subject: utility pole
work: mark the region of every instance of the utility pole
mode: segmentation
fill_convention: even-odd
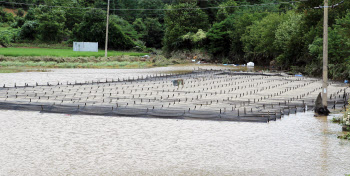
[[[105,57],[107,57],[107,53],[108,43],[108,35],[109,21],[109,14],[110,0],[108,0],[107,14],[107,18],[106,22],[107,20],[106,25],[106,33],[105,48]]]
[[[322,99],[322,103],[324,107],[327,107],[327,96],[328,78],[328,7],[328,0],[324,0],[324,28],[323,47],[323,82]]]

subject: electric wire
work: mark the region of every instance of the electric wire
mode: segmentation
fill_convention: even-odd
[[[173,9],[175,8],[161,9],[110,9],[110,11],[165,11],[184,10],[201,10],[216,9],[235,8],[247,7],[266,6],[282,4],[291,4],[295,3],[306,2],[310,0],[298,0],[300,1],[295,1],[277,2],[271,3],[246,5],[232,6],[226,6],[208,7],[188,8],[179,8]],[[64,8],[83,9],[97,9],[108,10],[105,8],[90,8],[92,7],[86,8],[82,7],[66,6],[56,6],[44,5],[21,3],[14,2],[0,1],[0,3],[10,4],[17,5],[36,6],[44,6],[54,8]]]

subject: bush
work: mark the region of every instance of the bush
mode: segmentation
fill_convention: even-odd
[[[172,63],[171,61],[167,59],[163,56],[156,56],[152,61],[154,64],[154,66],[164,66],[171,65]]]
[[[1,31],[0,34],[0,44],[5,47],[7,47],[11,44],[9,43],[13,43],[19,40],[19,29],[11,29],[9,30]]]
[[[5,20],[4,22],[10,23],[15,21],[15,19],[12,13],[6,13]]]
[[[9,13],[7,13],[2,9],[4,8],[0,7],[0,22],[6,23],[10,23],[14,22],[14,18],[13,14]]]
[[[13,28],[20,28],[24,25],[25,21],[26,20],[22,17],[18,17],[20,18],[17,18],[16,22],[12,23],[11,26]]]
[[[23,25],[21,29],[20,34],[21,39],[25,39],[34,40],[36,38],[37,30],[38,32],[38,27],[39,25],[37,21],[26,21]]]
[[[24,10],[21,8],[19,8],[16,13],[17,16],[19,17],[23,17],[24,15]]]
[[[343,121],[342,119],[343,124],[350,127],[350,108],[347,108],[347,109],[343,117]],[[350,105],[350,100],[349,103]]]
[[[11,40],[9,36],[4,35],[0,35],[0,45],[1,45],[5,47],[6,47],[10,44]]]
[[[338,136],[338,138],[343,139],[345,139],[350,140],[350,133],[348,133],[342,136]]]

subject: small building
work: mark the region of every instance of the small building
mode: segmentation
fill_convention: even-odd
[[[83,51],[94,52],[98,52],[98,42],[73,42],[73,51]]]

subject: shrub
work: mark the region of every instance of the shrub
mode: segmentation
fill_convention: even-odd
[[[19,17],[23,17],[24,15],[24,10],[21,8],[19,8],[16,13],[17,16]]]
[[[2,9],[4,8],[0,7],[0,22],[6,23],[10,23],[14,21],[14,17],[13,14],[9,13],[7,13]]]
[[[19,37],[18,32],[19,34],[19,29],[12,29],[8,30],[2,31],[0,33],[0,43],[1,45],[6,47],[10,45],[10,43],[12,43],[18,41]]]
[[[0,45],[7,47],[10,43],[11,40],[9,36],[4,35],[0,35]]]
[[[20,36],[23,39],[28,39],[32,40],[36,38],[37,30],[38,32],[38,27],[39,25],[37,21],[26,21],[23,25],[21,29]]]
[[[26,20],[22,17],[18,17],[20,18],[17,18],[16,22],[12,23],[11,26],[13,28],[20,28],[24,25],[25,21]]]

